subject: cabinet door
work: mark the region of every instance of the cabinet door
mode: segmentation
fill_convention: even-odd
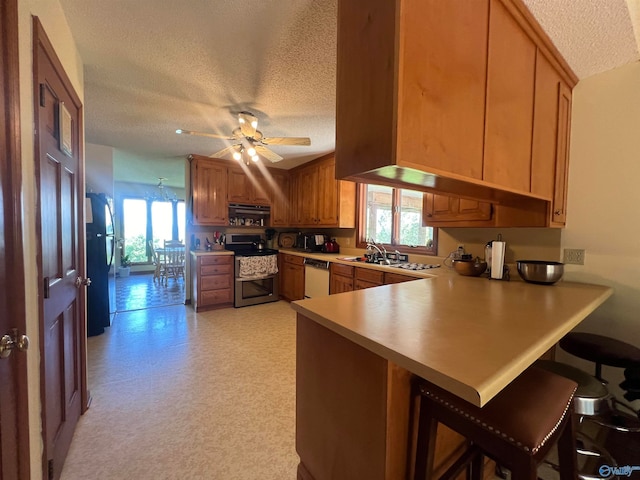
[[[243,170],[240,168],[228,168],[228,201],[232,203],[250,203],[252,195],[252,186]]]
[[[299,222],[302,225],[316,226],[317,222],[318,186],[318,167],[315,165],[299,171],[298,188]]]
[[[270,205],[270,189],[267,181],[260,171],[252,170],[249,175],[249,179],[252,186],[251,193],[250,202],[259,205]]]
[[[504,6],[501,0],[491,0],[489,35],[484,160],[483,180],[522,192],[530,192],[532,127],[533,117],[536,46]]]
[[[418,279],[415,277],[400,274],[385,272],[384,276],[385,284],[391,284],[400,283],[408,281],[412,281]]]
[[[560,83],[558,95],[558,137],[556,155],[555,188],[552,206],[552,217],[551,221],[552,225],[559,226],[564,225],[566,221],[566,209],[568,177],[569,157],[569,146],[571,115],[572,94],[570,89],[565,83]]]
[[[300,300],[304,298],[304,266],[286,262],[284,262],[281,274],[282,285],[282,289],[281,293],[284,298],[290,301]]]
[[[452,197],[445,195],[433,194],[425,193],[423,202],[424,210],[423,215],[424,225],[431,225],[437,222],[459,222],[482,221],[491,220],[492,208],[490,203]]]
[[[550,200],[553,199],[556,158],[556,142],[558,131],[558,89],[561,78],[544,54],[538,49],[536,65],[535,100],[532,153],[531,192]]]
[[[322,162],[318,165],[316,177],[317,179],[317,208],[316,223],[320,226],[338,226],[339,201],[338,182],[335,178],[335,160],[334,158]]]
[[[410,0],[401,2],[400,67],[397,155],[398,162],[409,162],[477,179],[482,178],[488,18],[489,0],[476,0],[467,2],[440,0]]]
[[[228,208],[227,203],[227,168],[217,163],[201,159],[194,159],[191,165],[193,176],[192,192],[193,204],[193,224],[200,225],[222,226],[227,225]]]
[[[341,275],[332,274],[330,278],[330,294],[334,294],[353,291],[354,289],[354,282],[353,278]]]
[[[290,196],[289,191],[289,176],[285,173],[277,173],[272,171],[273,184],[270,190],[271,216],[271,226],[288,226],[289,224],[290,205],[289,200]]]

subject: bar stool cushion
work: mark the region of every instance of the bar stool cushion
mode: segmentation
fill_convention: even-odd
[[[562,349],[573,355],[586,360],[610,366],[623,368],[632,367],[640,365],[640,349],[630,344],[608,337],[595,334],[579,332],[571,332],[561,339],[559,344]]]
[[[571,380],[536,367],[530,367],[482,408],[477,407],[427,382],[421,383],[420,387],[421,393],[444,406],[456,414],[464,417],[483,429],[498,436],[531,455],[535,455],[537,452],[556,431],[564,419],[570,407],[578,384]]]

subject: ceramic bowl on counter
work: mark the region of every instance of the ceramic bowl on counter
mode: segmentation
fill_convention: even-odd
[[[530,260],[517,260],[517,270],[521,278],[527,282],[536,284],[551,285],[557,282],[562,278],[564,271],[564,264],[559,262],[552,261]]]

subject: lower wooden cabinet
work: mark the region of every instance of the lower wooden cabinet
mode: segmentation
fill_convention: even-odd
[[[357,267],[335,263],[331,263],[330,268],[330,294],[334,294],[356,290],[363,289],[389,284],[399,283],[407,281],[416,280],[417,278],[412,276],[395,273],[381,271],[368,268]]]
[[[384,284],[392,284],[415,280],[418,279],[415,277],[394,273],[385,272],[384,277]]]
[[[234,298],[234,274],[233,267],[234,257],[231,255],[200,255],[202,256],[191,256],[192,294],[192,301],[194,309],[197,311],[233,306]]]
[[[296,255],[280,254],[279,262],[280,264],[280,296],[284,299],[290,301],[302,300],[304,297],[304,282],[305,278],[304,271],[304,258]]]
[[[369,288],[379,286],[384,284],[384,272],[365,268],[358,268],[355,270],[354,281],[354,289],[356,290]]]
[[[354,290],[354,271],[355,267],[336,263],[330,263],[330,294],[334,294],[352,291]]]

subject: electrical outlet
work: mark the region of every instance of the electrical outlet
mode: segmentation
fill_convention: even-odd
[[[585,253],[585,249],[566,249],[565,247],[564,252],[564,264],[584,265]]]

